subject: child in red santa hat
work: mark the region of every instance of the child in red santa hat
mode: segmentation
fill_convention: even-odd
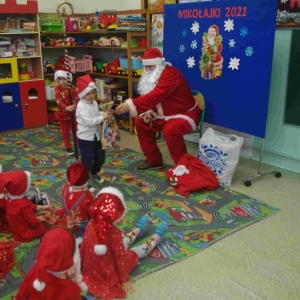
[[[126,208],[123,194],[118,190],[112,187],[108,187],[101,190],[98,194],[92,207],[93,217],[88,223],[80,250],[81,259],[83,267],[82,272],[83,278],[86,283],[91,294],[102,299],[111,299],[118,298],[123,299],[127,293],[133,293],[134,289],[130,281],[130,273],[137,264],[139,259],[148,255],[163,238],[167,231],[167,225],[164,221],[158,225],[153,236],[149,240],[138,247],[128,249],[138,237],[142,236],[149,222],[149,216],[145,215],[137,220],[136,227],[133,231],[126,235],[114,225],[123,218],[126,212]]]
[[[70,135],[70,131],[77,131],[77,126],[75,120],[75,114],[74,117],[74,130],[73,128],[71,118],[71,114],[75,112],[77,103],[79,101],[77,92],[77,88],[74,86],[70,86],[71,94],[72,99],[70,99],[68,84],[68,75],[71,82],[73,78],[71,73],[62,68],[63,69],[58,69],[55,73],[54,78],[58,85],[55,88],[55,97],[57,104],[57,111],[56,115],[60,125],[61,132],[66,149],[66,155],[73,155],[74,153],[71,146]]]
[[[80,300],[84,298],[80,296],[81,291],[87,291],[87,287],[82,281],[82,277],[80,271],[80,258],[79,261],[79,268],[75,268],[75,282],[69,277],[68,272],[70,268],[77,264],[79,256],[79,252],[73,232],[66,227],[58,226],[54,226],[49,229],[43,238],[37,254],[37,260],[30,271],[24,279],[19,289],[16,300],[27,300],[31,299],[40,300]]]
[[[76,233],[76,236],[83,236],[86,226],[88,222],[91,217],[91,205],[94,201],[94,197],[90,190],[87,189],[89,177],[89,172],[85,165],[81,163],[76,163],[69,166],[67,172],[67,177],[68,183],[63,187],[61,192],[63,199],[63,208],[60,209],[55,213],[62,218],[70,215],[71,211],[77,209],[78,207],[81,230],[80,232]]]
[[[8,243],[0,243],[0,280],[3,279],[6,274],[10,273],[11,269],[16,263],[13,249],[12,248]]]
[[[77,78],[78,95],[80,99],[76,111],[76,119],[78,128],[77,132],[77,136],[81,153],[81,161],[88,169],[90,173],[90,179],[102,184],[105,181],[97,174],[100,172],[101,168],[105,161],[105,150],[102,149],[100,124],[102,124],[104,120],[110,118],[112,112],[106,111],[102,113],[99,110],[99,106],[95,100],[97,91],[95,83],[91,77],[88,74]]]
[[[3,192],[5,188],[8,195],[6,199],[6,217],[8,221],[10,231],[14,239],[19,242],[28,242],[34,239],[42,237],[46,230],[41,221],[45,217],[36,217],[34,212],[42,210],[50,210],[52,209],[51,205],[40,206],[32,203],[28,197],[26,196],[31,186],[31,173],[26,171],[18,170],[19,171],[6,172],[0,173],[0,198],[4,198]]]

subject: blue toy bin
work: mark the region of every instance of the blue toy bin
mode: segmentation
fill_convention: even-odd
[[[131,68],[134,69],[142,69],[143,67],[141,59],[137,59],[133,58],[131,60],[132,64],[131,62]],[[122,68],[127,69],[128,67],[128,59],[126,58],[119,58],[120,66]]]

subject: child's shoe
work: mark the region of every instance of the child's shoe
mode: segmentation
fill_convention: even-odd
[[[99,183],[104,183],[104,179],[102,178],[97,174],[91,174],[90,172],[90,179],[95,181]]]
[[[165,222],[161,222],[158,226],[155,231],[155,235],[156,234],[160,237],[160,241],[162,240],[166,233],[168,229],[167,223]]]
[[[74,153],[74,151],[70,148],[69,147],[66,151],[66,155],[69,156],[73,155]]]
[[[137,220],[136,224],[136,228],[140,229],[140,233],[139,233],[138,237],[140,237],[144,234],[145,230],[147,227],[149,223],[150,218],[149,217],[147,214],[143,215],[142,217]]]

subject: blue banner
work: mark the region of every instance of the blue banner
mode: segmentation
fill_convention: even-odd
[[[200,91],[206,99],[206,114],[205,121],[210,123],[264,138],[267,118],[273,54],[276,19],[277,0],[256,0],[250,1],[240,0],[192,3],[172,5],[165,5],[164,44],[164,57],[183,73],[191,89]]]

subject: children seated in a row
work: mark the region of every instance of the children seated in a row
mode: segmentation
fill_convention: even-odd
[[[144,234],[149,222],[149,216],[145,215],[138,219],[135,228],[128,234],[124,233],[114,225],[124,217],[127,210],[123,194],[118,190],[112,187],[101,189],[91,207],[92,217],[88,223],[80,249],[82,276],[75,277],[76,283],[72,282],[68,275],[68,270],[75,264],[76,258],[75,252],[76,244],[74,240],[65,229],[56,226],[48,231],[42,240],[41,247],[38,252],[36,263],[24,280],[16,297],[17,300],[37,299],[52,300],[80,299],[80,290],[76,285],[83,287],[87,286],[89,293],[102,299],[113,299],[117,297],[123,299],[127,293],[133,293],[134,289],[130,282],[130,274],[140,259],[148,255],[162,240],[167,231],[167,226],[165,222],[161,222],[156,228],[155,233],[147,240],[139,246],[128,250],[135,240]]]

